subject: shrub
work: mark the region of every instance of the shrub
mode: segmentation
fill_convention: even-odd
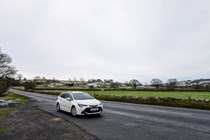
[[[118,96],[110,95],[94,94],[94,97],[101,100],[115,101],[124,102],[134,103],[141,104],[147,104],[158,105],[169,106],[184,107],[191,108],[206,109],[210,110],[210,100],[201,100],[191,99],[189,96],[189,99],[178,99],[170,97],[166,98],[154,97],[146,97],[148,98],[143,97],[127,96]]]
[[[23,85],[26,91],[30,90],[34,90],[36,86],[37,85],[33,82],[25,82]]]

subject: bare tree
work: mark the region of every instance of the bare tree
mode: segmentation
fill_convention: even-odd
[[[16,70],[13,66],[10,66],[10,64],[12,61],[11,57],[8,57],[10,56],[6,54],[1,52],[1,47],[0,49],[0,94],[1,94],[8,90],[9,89],[11,80],[10,79],[15,75],[17,71]]]
[[[23,75],[21,74],[17,74],[17,77],[19,81],[20,83],[23,77]]]
[[[46,77],[42,77],[42,82],[46,82],[47,81]]]
[[[73,81],[74,82],[78,81],[77,80],[74,76]]]
[[[131,86],[132,84],[133,89],[136,89],[136,87],[142,85],[138,80],[134,79],[130,80],[130,82]]]
[[[84,82],[85,81],[83,77],[80,77],[79,81],[82,82]]]
[[[42,84],[42,78],[39,76],[35,76],[34,79],[35,84],[40,85]]]
[[[177,79],[175,78],[170,78],[172,79],[168,79],[167,84],[167,88],[171,90],[173,90],[175,88],[177,81]]]
[[[159,79],[153,78],[151,81],[151,85],[156,87],[156,89],[160,89],[158,88],[162,85],[162,81]]]

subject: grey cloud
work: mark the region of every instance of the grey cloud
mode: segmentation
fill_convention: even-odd
[[[128,1],[125,0],[121,1],[70,1],[66,0],[60,1],[34,1],[26,0],[10,1],[2,0],[0,6],[0,45],[4,52],[8,53],[14,59],[13,63],[22,74],[27,77],[32,78],[37,75],[42,75],[50,78],[55,77],[62,79],[66,79],[74,77],[95,78],[111,78],[122,81],[130,80],[132,78],[138,79],[142,82],[149,81],[155,77],[165,79],[175,77],[179,79],[204,77],[208,77],[209,73],[210,63],[208,63],[210,50],[209,46],[210,26],[210,2],[203,0],[199,1],[195,0],[180,0],[168,1],[164,0],[158,1],[154,0]]]

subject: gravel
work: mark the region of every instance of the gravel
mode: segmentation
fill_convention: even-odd
[[[36,108],[33,104],[34,103],[29,103],[14,111],[8,116],[0,116],[0,139],[9,140],[32,140],[30,139],[37,140],[69,140],[93,140],[98,139],[93,136],[89,134],[82,129],[60,118],[47,113]]]

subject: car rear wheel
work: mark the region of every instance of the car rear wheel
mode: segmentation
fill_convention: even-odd
[[[60,111],[60,107],[59,102],[56,106],[56,110],[59,112]]]
[[[76,108],[73,106],[71,109],[71,115],[75,117],[76,117],[77,113]]]

